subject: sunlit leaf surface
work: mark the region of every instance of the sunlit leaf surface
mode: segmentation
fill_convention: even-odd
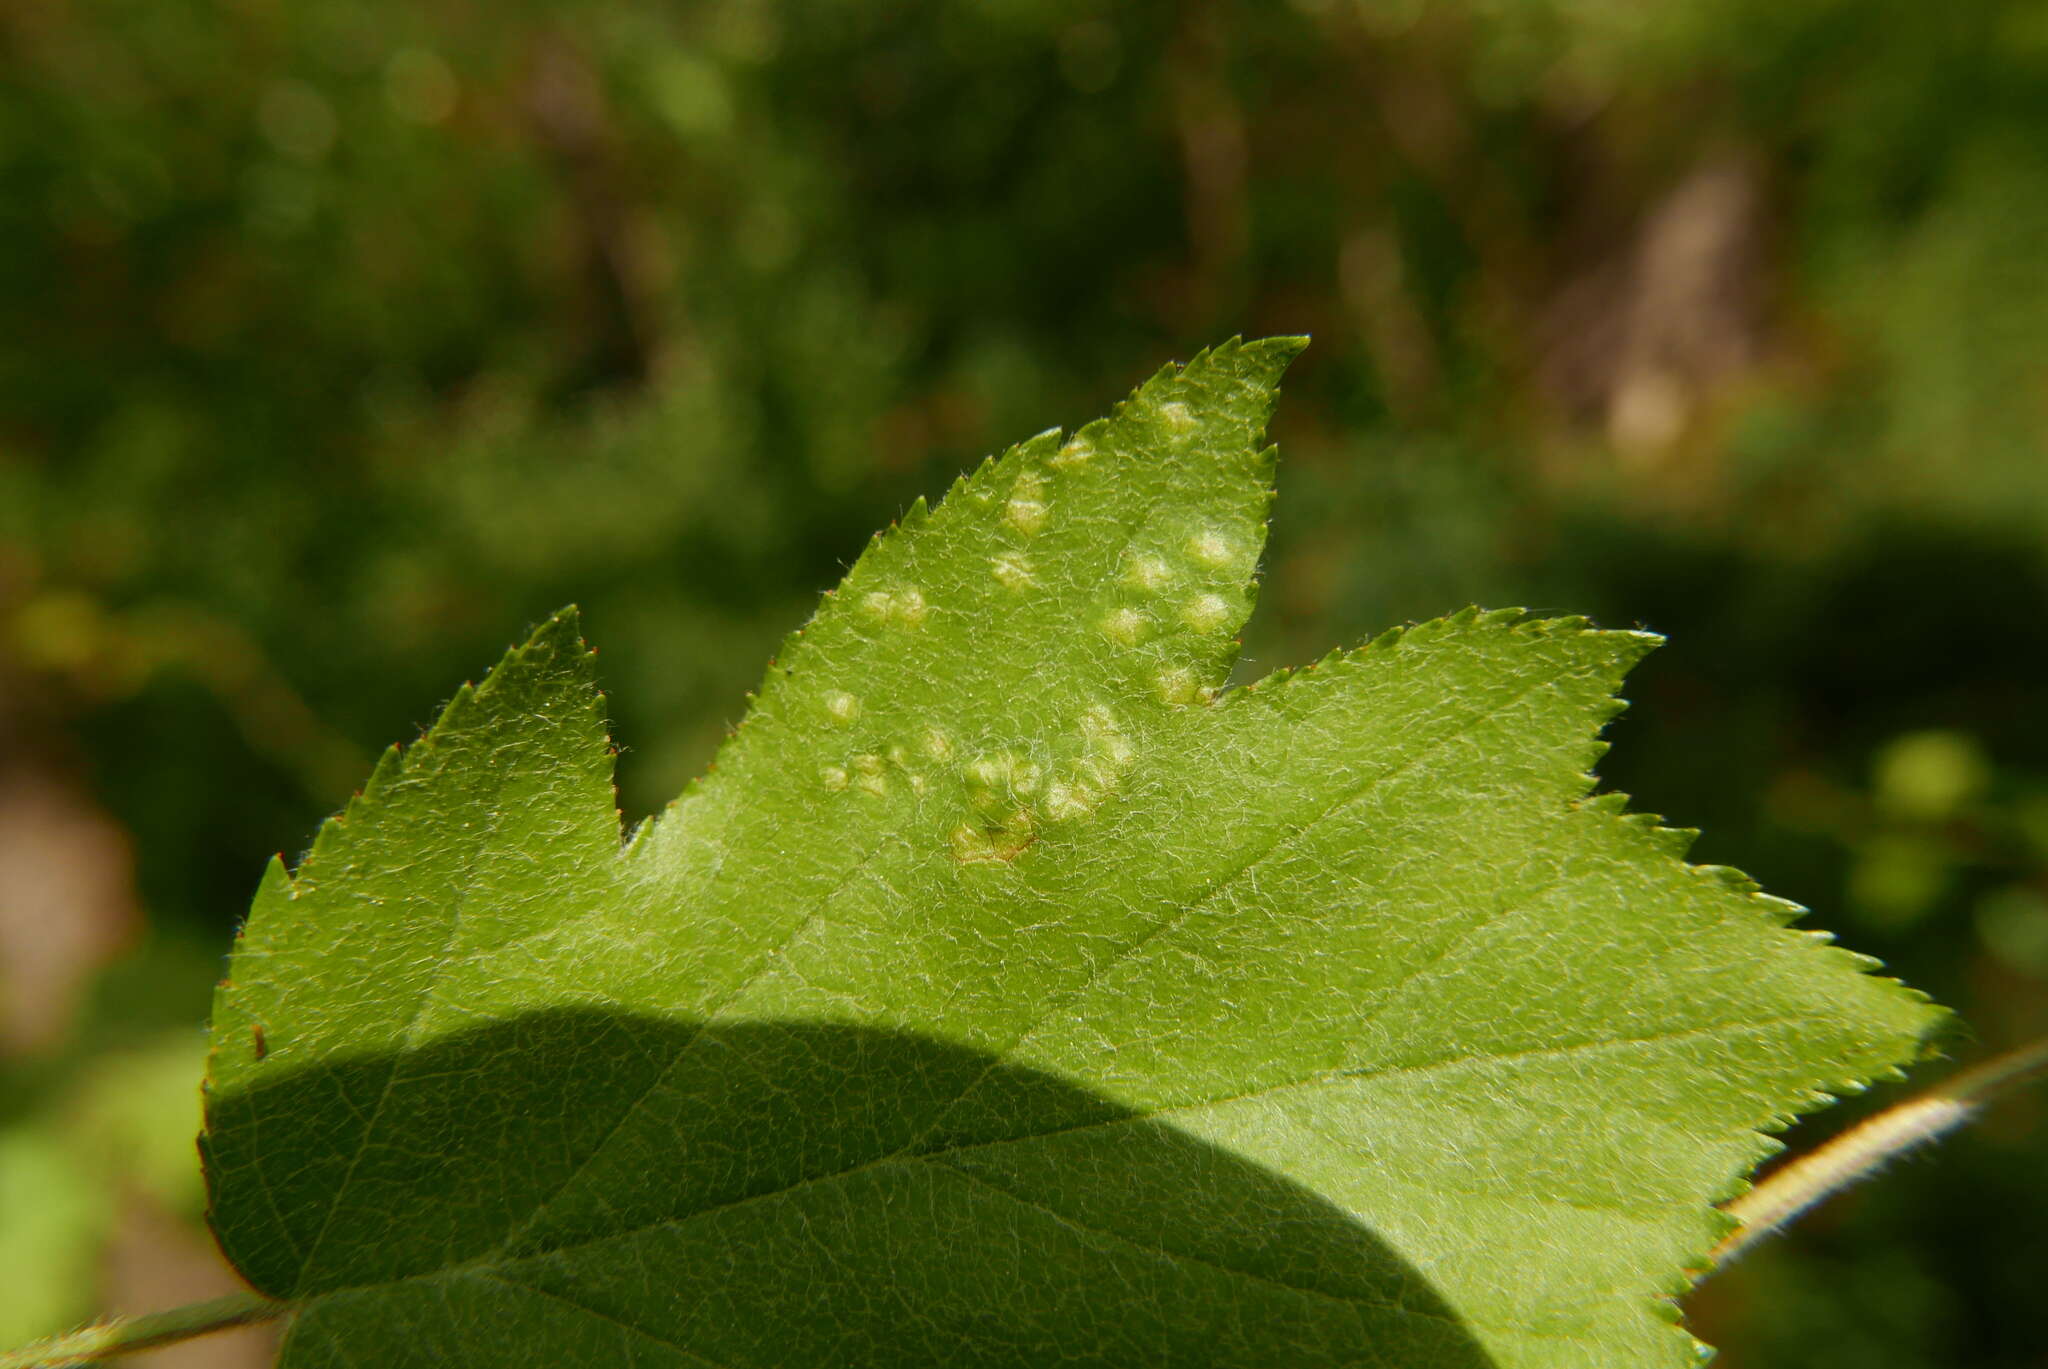
[[[877,540],[783,654],[711,774],[621,845],[595,669],[567,614],[548,622],[401,756],[395,750],[295,872],[269,871],[217,1002],[205,1153],[221,1241],[259,1289],[300,1303],[283,1357],[288,1367],[1194,1364],[1449,1366],[1687,1366],[1696,1352],[1668,1306],[1724,1225],[1711,1208],[1770,1147],[1757,1131],[1914,1058],[1936,1010],[1805,932],[1733,872],[1686,866],[1683,838],[1590,791],[1617,684],[1654,638],[1477,610],[1404,630],[1296,673],[1225,692],[1262,544],[1273,462],[1261,435],[1294,340],[1226,345],[1152,379],[1108,420],[1028,440]]]

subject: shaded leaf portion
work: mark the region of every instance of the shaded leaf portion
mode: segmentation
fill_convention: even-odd
[[[1689,1364],[1663,1303],[1719,1233],[1711,1207],[1767,1149],[1757,1131],[1912,1058],[1935,1013],[1804,932],[1736,875],[1684,865],[1683,839],[1588,793],[1618,681],[1655,639],[1474,610],[1224,695],[1262,538],[1271,466],[1260,435],[1293,341],[1225,346],[1152,379],[1108,420],[1027,441],[877,542],[786,649],[714,772],[620,848],[591,664],[566,617],[547,624],[402,758],[394,754],[295,874],[272,868],[217,1005],[207,1157],[221,1239],[259,1288],[307,1300],[285,1355],[288,1365],[1153,1361],[1540,1365]]]
[[[617,826],[609,783],[611,758],[587,655],[577,643],[572,618],[549,622],[480,688],[463,687],[432,731],[404,755],[387,751],[362,796],[327,824],[294,877],[275,861],[268,870],[215,1002],[208,1090],[217,1096],[278,1072],[329,1063],[324,1100],[267,1116],[244,1132],[210,1124],[203,1140],[216,1230],[233,1260],[262,1289],[282,1296],[377,1276],[397,1250],[422,1270],[465,1255],[541,1197],[550,1176],[544,1162],[453,1140],[464,1119],[416,1116],[408,1106],[407,1051],[438,1037],[474,1011],[459,998],[452,974],[476,948],[610,896],[617,865]],[[559,1115],[535,1117],[535,1125],[604,1129],[565,1086]]]
[[[1365,1344],[1427,1363],[1484,1369],[1488,1358],[1419,1276],[1341,1208],[1254,1163],[1167,1126],[1119,1112],[1118,1141],[1065,1180],[1086,1188],[1120,1184],[1129,1202],[1170,1202],[1187,1217],[1230,1232],[1231,1249],[1209,1260],[1077,1222],[965,1173],[899,1153],[888,1136],[901,1100],[929,1091],[931,1080],[1017,1073],[995,1058],[918,1036],[833,1024],[748,1021],[714,1024],[584,1008],[546,1010],[451,1034],[408,1054],[406,1111],[456,1148],[433,1154],[433,1167],[489,1158],[458,1149],[509,1126],[545,1138],[555,1127],[522,1121],[530,1107],[545,1117],[562,1082],[591,1104],[605,1088],[582,1080],[642,1078],[645,1058],[698,1052],[725,1063],[716,1098],[676,1121],[662,1173],[673,1176],[682,1156],[707,1169],[741,1142],[782,1144],[805,1155],[818,1176],[697,1203],[693,1218],[637,1231],[629,1262],[615,1248],[566,1246],[530,1259],[461,1262],[411,1279],[313,1298],[293,1328],[289,1361],[296,1365],[496,1363],[627,1364],[914,1362],[1046,1364],[1080,1343],[1105,1362],[1348,1363]],[[216,1103],[216,1128],[228,1132],[325,1105],[334,1066],[282,1074]],[[1078,1092],[1072,1084],[1038,1077],[1031,1090],[1052,1097]]]

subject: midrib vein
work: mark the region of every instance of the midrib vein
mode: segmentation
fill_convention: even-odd
[[[659,1218],[506,1259],[501,1251],[445,1268],[331,1291],[352,1291],[469,1273],[498,1276],[499,1272],[663,1230],[678,1227],[751,1206],[767,1204],[810,1189],[840,1183],[893,1166],[945,1164],[949,1157],[1002,1147],[1028,1145],[1072,1135],[1149,1124],[1225,1106],[1325,1086],[1356,1084],[1379,1078],[1414,1077],[1471,1066],[1484,1066],[1619,1050],[1626,1051],[1687,1039],[1758,1034],[1807,1020],[1799,1015],[1711,1024],[1632,1037],[1602,1038],[1509,1052],[1483,1053],[1367,1070],[1328,1070],[1256,1089],[992,1141],[963,1143],[915,1154],[901,1150],[845,1169],[807,1177],[778,1187],[668,1217]]]
[[[505,809],[502,801],[505,782],[501,775],[493,779],[489,815],[484,830],[462,860],[462,874],[449,908],[447,933],[426,984],[407,1023],[402,1050],[395,1054],[376,1102],[362,1130],[360,1142],[330,1202],[326,1217],[301,1263],[299,1278],[301,1283],[316,1269],[319,1255],[339,1213],[364,1155],[368,1152],[384,1110],[407,1061],[415,1058],[418,1033],[447,975],[462,925],[462,914],[470,896],[475,869],[498,832]]]
[[[1264,846],[1227,874],[1210,878],[1178,912],[1160,921],[1091,970],[1081,983],[1054,998],[992,1058],[981,1074],[962,1089],[920,1135],[920,1139],[943,1127],[953,1110],[1022,1045],[1032,1039],[1057,1012],[1082,998],[1114,971],[1206,909],[1279,850],[1300,841],[1339,812],[1367,799],[1384,785],[1395,782],[1480,724],[1504,713],[1553,680],[1543,676],[1522,687],[1492,708],[1476,709],[1399,765],[1376,773],[1352,789],[1337,796],[1316,815],[1298,827],[1278,823]]]

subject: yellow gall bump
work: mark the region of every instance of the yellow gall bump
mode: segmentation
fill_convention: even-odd
[[[1045,479],[1039,472],[1027,470],[1018,476],[1004,510],[1004,519],[1017,531],[1027,537],[1034,535],[1042,529],[1048,519],[1049,509],[1044,501]]]
[[[1131,608],[1125,607],[1112,611],[1101,620],[1100,629],[1105,636],[1122,646],[1135,646],[1141,639],[1147,625],[1146,616]]]
[[[963,769],[967,800],[971,807],[985,814],[994,814],[1014,804],[1013,768],[1016,759],[1007,752],[975,757]]]
[[[1184,434],[1192,431],[1197,425],[1197,420],[1185,404],[1178,402],[1170,402],[1161,405],[1159,409],[1160,416],[1167,426],[1176,432]]]
[[[1019,552],[997,554],[991,561],[991,571],[997,581],[1005,587],[1014,591],[1020,591],[1030,587],[1035,583],[1029,560]]]
[[[1045,802],[1045,814],[1054,821],[1064,821],[1084,816],[1094,805],[1094,796],[1083,789],[1064,783],[1058,783],[1049,787]]]
[[[1156,681],[1158,696],[1165,703],[1171,706],[1181,707],[1207,701],[1213,692],[1203,687],[1192,670],[1181,666],[1160,671]]]
[[[853,782],[862,791],[876,797],[884,796],[887,792],[887,779],[884,762],[879,755],[863,754],[853,758]]]
[[[1189,601],[1182,609],[1182,618],[1191,627],[1200,632],[1214,632],[1226,626],[1231,618],[1231,604],[1221,596],[1212,593],[1201,595]]]
[[[967,764],[964,773],[969,783],[983,787],[1009,786],[1020,792],[1030,792],[1038,786],[1041,774],[1039,766],[1009,751],[1000,751],[978,756]]]
[[[822,767],[819,773],[821,782],[826,789],[833,791],[842,791],[847,787],[850,778],[847,769],[833,765]]]
[[[953,743],[949,735],[941,729],[933,728],[927,730],[921,743],[924,754],[936,760],[945,760],[951,757],[954,751]]]
[[[1137,554],[1130,557],[1125,574],[1126,582],[1143,590],[1155,592],[1165,587],[1172,579],[1172,569],[1165,560],[1157,556],[1145,554]]]
[[[1235,549],[1230,539],[1215,530],[1205,530],[1189,538],[1186,547],[1191,558],[1203,565],[1211,568],[1220,569],[1230,564],[1235,557]]]
[[[1001,827],[987,829],[964,823],[954,828],[948,837],[953,856],[959,864],[992,864],[1012,862],[1036,840],[1033,821],[1028,811],[1018,808]]]
[[[827,692],[824,698],[825,710],[832,719],[840,723],[850,723],[859,717],[861,712],[861,704],[859,699],[851,693],[836,690]]]
[[[962,767],[961,775],[966,784],[969,803],[980,811],[991,812],[1013,806],[1018,799],[1037,793],[1045,780],[1042,766],[1011,751],[998,751],[977,756]]]
[[[1013,500],[1006,505],[1005,518],[1017,531],[1025,536],[1033,536],[1043,528],[1048,518],[1048,506],[1041,502]]]
[[[1134,760],[1134,748],[1120,732],[1114,715],[1107,706],[1097,705],[1087,710],[1080,719],[1082,753],[1070,761],[1047,787],[1042,809],[1049,820],[1070,821],[1087,816],[1117,790],[1122,773]]]
[[[1067,469],[1084,464],[1095,456],[1094,445],[1087,438],[1077,435],[1069,439],[1049,460],[1049,464],[1060,469]]]
[[[920,590],[913,586],[871,591],[864,595],[861,602],[862,607],[869,615],[886,623],[911,627],[921,626],[927,615],[927,604]]]
[[[1106,759],[1113,768],[1122,769],[1129,765],[1134,755],[1132,744],[1122,733],[1112,712],[1106,706],[1098,705],[1087,710],[1081,721],[1081,730],[1086,751],[1090,756]]]

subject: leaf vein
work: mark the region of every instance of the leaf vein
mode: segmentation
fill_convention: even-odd
[[[838,1171],[806,1177],[771,1190],[743,1195],[730,1201],[537,1250],[506,1261],[506,1265],[562,1255],[615,1240],[628,1239],[652,1230],[681,1226],[698,1219],[748,1205],[778,1199],[803,1189],[846,1179],[893,1164],[943,1162],[949,1155],[1010,1145],[1021,1145],[1111,1127],[1159,1123],[1160,1119],[1332,1083],[1431,1073],[1463,1066],[1569,1055],[1608,1049],[1629,1049],[1677,1040],[1721,1034],[1750,1034],[1808,1020],[1789,1016],[1746,1022],[1730,1022],[1634,1037],[1603,1038],[1512,1052],[1463,1056],[1379,1069],[1326,1071],[1258,1089],[1158,1108],[1146,1113],[1105,1118],[1061,1128],[988,1141],[956,1144],[914,1155],[900,1151]],[[487,1268],[487,1260],[471,1268]]]
[[[592,1318],[614,1326],[625,1332],[679,1353],[712,1369],[731,1369],[726,1365],[684,1345],[626,1321],[612,1314],[557,1292],[512,1280],[491,1272],[480,1270],[464,1270],[463,1274],[494,1283],[509,1290],[553,1301]]]
[[[433,1003],[436,991],[446,977],[479,860],[500,828],[506,809],[500,801],[487,805],[488,819],[484,830],[468,848],[461,879],[456,883],[448,917],[448,932],[404,1033],[403,1042],[409,1048],[417,1044],[415,1038]],[[327,1215],[300,1265],[300,1283],[317,1267],[317,1259],[365,1155],[406,1060],[413,1057],[406,1053],[394,1056],[353,1156],[329,1203]],[[501,798],[506,785],[506,770],[491,767],[493,798]]]
[[[1062,1008],[1081,999],[1120,965],[1128,963],[1148,946],[1187,923],[1282,848],[1302,838],[1338,812],[1366,799],[1383,785],[1399,780],[1443,748],[1463,738],[1474,725],[1491,720],[1553,681],[1545,677],[1531,682],[1495,708],[1473,710],[1451,731],[1433,741],[1397,767],[1378,772],[1336,798],[1307,822],[1277,831],[1265,847],[1227,875],[1213,879],[1176,914],[1161,921],[1093,969],[1081,984],[1054,999],[1002,1049],[917,1139],[943,1126],[955,1107],[984,1082],[1019,1047],[1032,1038]]]
[[[1278,1279],[1198,1255],[1153,1244],[1080,1221],[1041,1202],[1034,1201],[946,1161],[933,1158],[932,1162],[979,1188],[1049,1217],[1064,1227],[1178,1262],[1197,1265],[1284,1291],[1314,1297],[1354,1307],[1418,1317],[1455,1326],[1460,1324],[1455,1318],[1389,1302],[1380,1302],[1334,1293]]]

